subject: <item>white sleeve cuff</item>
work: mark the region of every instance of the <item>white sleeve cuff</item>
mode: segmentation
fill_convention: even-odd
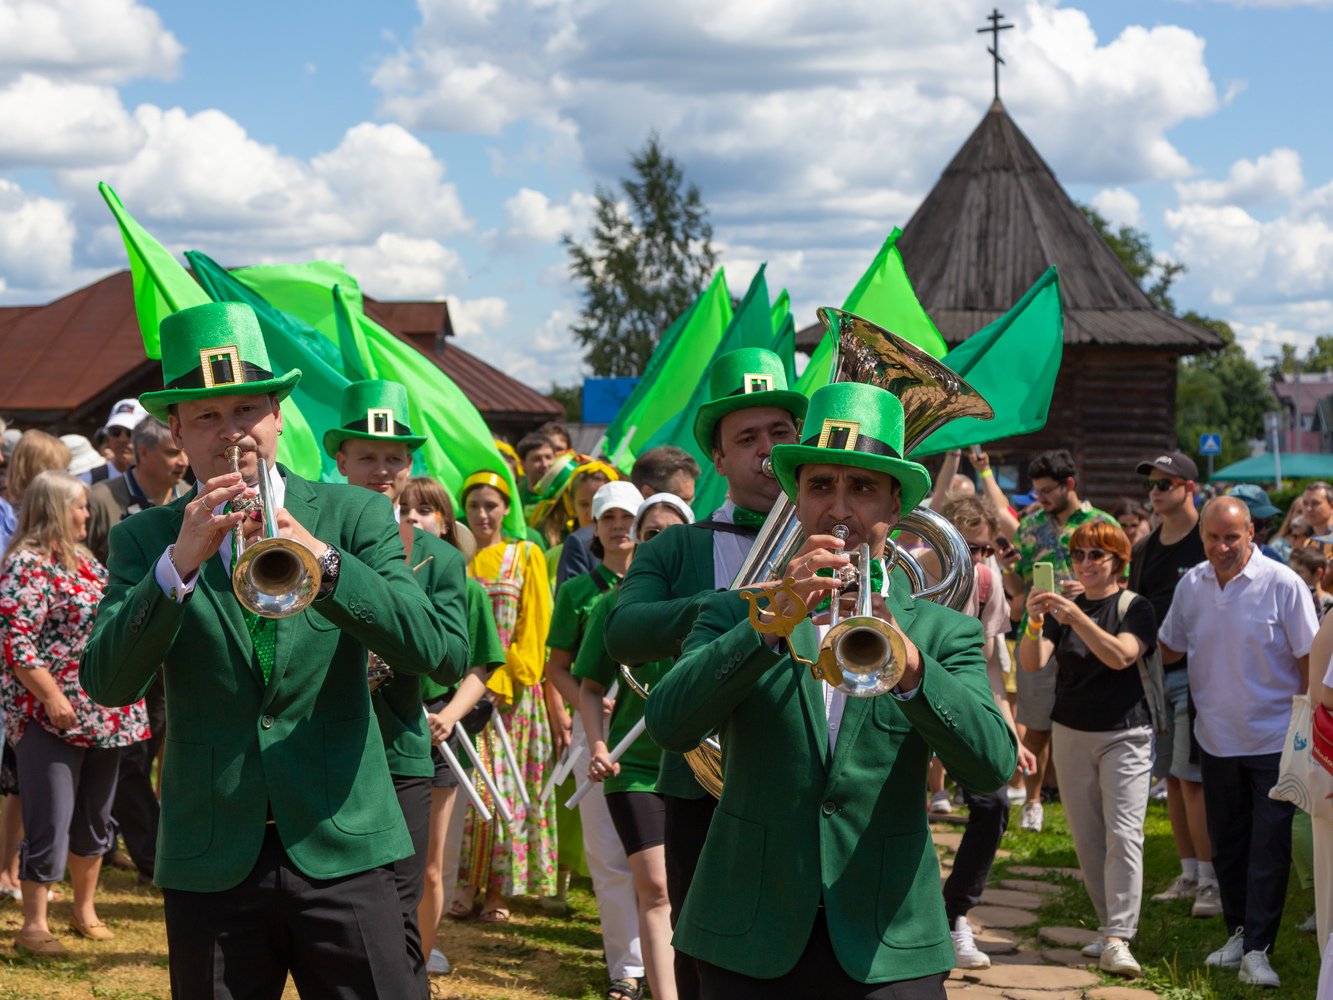
[[[913,700],[916,697],[920,689],[920,683],[919,680],[917,686],[906,692],[901,692],[897,687],[890,689],[888,693],[894,698],[900,702]]]
[[[198,575],[197,570],[188,582],[182,581],[171,559],[171,547],[169,546],[157,560],[154,573],[157,583],[168,598],[178,604],[183,603],[193,591]]]

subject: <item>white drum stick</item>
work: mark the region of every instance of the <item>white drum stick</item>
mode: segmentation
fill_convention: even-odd
[[[617,762],[631,746],[646,730],[646,717],[641,717],[609,753],[609,760],[613,763]],[[595,784],[589,779],[585,777],[576,790],[566,802],[566,808],[574,810]]]

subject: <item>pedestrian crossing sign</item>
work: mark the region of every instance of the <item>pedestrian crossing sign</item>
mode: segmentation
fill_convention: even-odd
[[[1200,435],[1199,453],[1204,456],[1221,454],[1221,435],[1214,433],[1205,433]]]

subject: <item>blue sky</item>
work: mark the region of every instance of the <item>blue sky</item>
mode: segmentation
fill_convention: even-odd
[[[566,332],[579,302],[565,276],[561,232],[582,233],[595,183],[613,183],[652,128],[703,191],[732,291],[738,295],[764,259],[772,292],[787,286],[802,325],[820,304],[839,303],[890,228],[905,221],[989,104],[990,65],[980,27],[990,7],[962,0],[682,0],[665,7],[599,0],[423,0],[419,3],[191,3],[144,0],[0,0],[0,280],[0,302],[45,302],[125,263],[94,187],[107,179],[138,218],[174,250],[197,248],[228,264],[337,257],[379,297],[448,298],[463,344],[538,387],[579,378],[579,360]],[[1331,90],[1329,2],[1058,2],[1032,0],[1003,8],[1014,28],[1001,36],[1005,104],[1075,197],[1150,233],[1156,248],[1189,268],[1177,287],[1178,304],[1231,321],[1256,356],[1333,330],[1333,152],[1317,109]]]

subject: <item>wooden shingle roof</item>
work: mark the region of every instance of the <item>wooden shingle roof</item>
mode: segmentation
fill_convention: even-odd
[[[1051,170],[997,99],[907,224],[898,244],[918,298],[949,344],[957,344],[1008,310],[1052,263],[1058,269],[1064,312],[1065,344],[1149,348],[1192,353],[1222,346],[1216,334],[1157,309],[1057,181]]]

